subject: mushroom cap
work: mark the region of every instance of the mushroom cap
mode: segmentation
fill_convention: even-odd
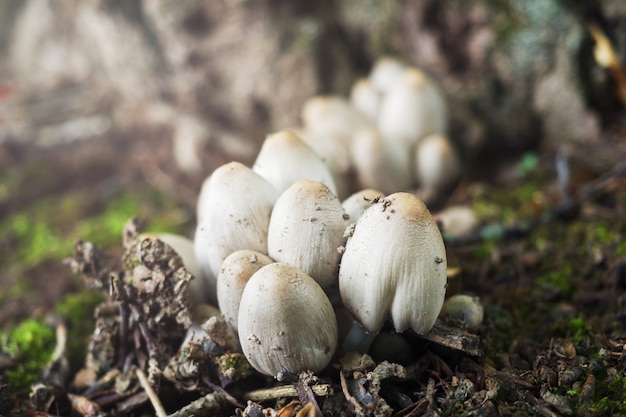
[[[339,290],[344,304],[368,332],[378,333],[388,313],[398,333],[410,328],[420,335],[428,332],[434,324],[444,302],[446,283],[446,252],[438,227],[424,204],[415,195],[400,192],[390,195],[366,210],[354,227],[352,236],[348,238],[339,271]]]
[[[243,292],[238,320],[238,332],[243,352],[253,367],[263,374],[275,376],[282,371],[296,373],[307,370],[318,372],[327,366],[335,351],[337,344],[337,323],[331,303],[322,289],[313,279],[298,268],[284,263],[273,263],[262,268],[251,277]]]
[[[341,254],[337,249],[345,243],[344,231],[349,224],[349,219],[337,197],[323,183],[309,180],[301,180],[289,187],[277,200],[272,213],[268,233],[268,253],[274,260],[296,266],[312,277],[324,288],[328,288],[336,282]]]
[[[209,190],[210,180],[211,176],[207,176],[204,180],[201,186],[198,196],[196,207],[196,219],[198,223],[202,222],[204,214],[205,211],[206,213],[207,207],[212,203],[208,200],[209,196]]]
[[[271,211],[277,196],[276,190],[262,177],[244,165],[238,162],[231,162],[216,169],[211,176],[208,188],[208,204],[203,215],[203,221],[198,224],[194,241],[196,257],[205,277],[209,282],[210,288],[215,290],[217,277],[224,259],[233,252],[243,249],[249,249],[267,253],[267,233]]]
[[[258,154],[252,169],[268,181],[280,194],[298,180],[307,179],[323,182],[335,193],[337,192],[331,171],[319,155],[298,136],[293,131],[280,131],[267,136]]]
[[[413,151],[412,147],[425,136],[435,133],[446,132],[447,128],[447,111],[445,101],[442,94],[432,80],[423,72],[415,68],[409,68],[404,71],[393,83],[386,95],[382,98],[377,125],[384,139],[401,143],[409,147],[407,151]]]
[[[482,323],[484,314],[484,308],[479,297],[467,294],[456,294],[445,301],[440,315],[444,321],[453,326],[471,331],[475,331]]]
[[[375,63],[369,75],[369,79],[374,89],[380,93],[385,94],[391,87],[396,80],[402,73],[405,69],[406,65],[396,58],[388,57],[380,57]]]
[[[374,189],[368,188],[370,189],[364,189],[354,193],[342,202],[342,207],[349,216],[349,221],[352,223],[356,223],[361,216],[369,207],[380,199],[385,197],[384,193]]]
[[[294,132],[309,146],[318,154],[329,169],[332,175],[334,183],[336,187],[338,197],[343,198],[347,193],[349,186],[348,182],[352,164],[349,145],[344,139],[337,134],[329,133],[321,133],[305,129],[295,129]]]
[[[354,108],[346,98],[339,96],[332,96],[315,96],[306,101],[302,109],[301,113],[303,124],[306,129],[323,134],[333,134],[338,135],[348,142],[355,131],[367,127],[371,125],[367,117]]]
[[[371,188],[378,189],[387,194],[410,189],[413,184],[413,155],[405,144],[385,140],[377,129],[370,128],[360,130],[354,134],[350,147],[353,164],[360,188]]]
[[[441,134],[431,134],[422,139],[418,144],[416,150],[416,179],[423,188],[437,192],[442,191],[459,179],[461,172],[461,161],[458,153],[455,147],[447,137]]]
[[[230,254],[222,264],[220,272],[217,278],[217,298],[219,307],[225,320],[236,330],[239,308],[243,291],[247,283],[253,274],[263,267],[274,262],[271,258],[260,252],[249,250],[240,250]]]
[[[374,87],[369,78],[361,78],[354,83],[351,89],[350,96],[350,102],[354,108],[367,117],[367,119],[375,123],[378,113],[381,97],[380,93]]]

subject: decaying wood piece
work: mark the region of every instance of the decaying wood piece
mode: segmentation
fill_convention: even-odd
[[[282,398],[298,397],[298,393],[293,385],[284,385],[280,386],[255,390],[247,392],[243,396],[243,398],[256,402]],[[314,395],[322,397],[326,397],[334,395],[335,391],[332,385],[323,383],[310,386],[311,389]]]
[[[469,333],[461,329],[449,326],[437,321],[436,323],[429,333],[420,337],[426,339],[443,346],[464,352],[472,356],[482,356],[483,352],[480,348],[480,339],[478,335]]]

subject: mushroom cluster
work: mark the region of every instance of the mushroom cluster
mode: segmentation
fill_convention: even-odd
[[[420,196],[441,192],[457,180],[461,172],[458,154],[446,135],[447,114],[444,99],[436,85],[424,72],[385,58],[376,64],[369,77],[355,83],[350,99],[335,96],[313,97],[303,106],[303,127],[268,134],[252,167],[233,161],[218,168],[205,180],[198,198],[196,231],[193,244],[194,267],[208,302],[218,305],[225,320],[237,332],[243,353],[259,372],[276,377],[280,372],[320,371],[328,365],[341,341],[336,311],[346,310],[365,334],[377,334],[388,319],[398,333],[410,329],[421,335],[432,329],[444,302],[446,287],[446,253],[440,229],[414,188],[420,185]]]

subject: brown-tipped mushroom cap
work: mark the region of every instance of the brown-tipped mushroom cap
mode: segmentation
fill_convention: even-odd
[[[426,207],[416,196],[406,193],[395,193],[381,200],[366,211],[360,218],[347,242],[340,266],[339,285],[342,300],[346,306],[367,331],[374,333],[379,331],[385,319],[389,314],[397,332],[401,332],[409,328],[420,334],[428,332],[434,324],[444,302],[446,283],[446,252],[439,229]]]
[[[238,321],[238,332],[243,352],[253,367],[263,374],[275,376],[282,371],[296,373],[307,370],[318,372],[327,366],[335,351],[337,344],[337,324],[334,311],[331,304],[321,287],[309,276],[296,267],[282,263],[273,263],[262,268],[251,277],[243,291]]]

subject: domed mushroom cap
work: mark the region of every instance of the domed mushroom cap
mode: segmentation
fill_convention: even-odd
[[[337,190],[337,195],[341,198],[346,195],[349,187],[349,177],[352,166],[352,162],[348,143],[343,138],[336,134],[330,133],[323,134],[306,129],[297,129],[293,131],[309,146],[319,155],[332,174],[333,180]]]
[[[385,140],[375,128],[366,128],[356,132],[350,145],[350,150],[359,188],[375,188],[389,194],[399,191],[405,191],[411,188],[414,182],[413,165],[414,156],[404,144]]]
[[[458,180],[461,174],[461,161],[458,153],[455,147],[446,136],[439,134],[432,134],[422,139],[418,144],[416,150],[416,179],[422,188],[432,191],[436,193],[444,190],[453,184]]]
[[[363,213],[372,205],[385,196],[382,192],[374,189],[365,189],[354,193],[342,202],[342,207],[349,216],[349,221],[352,223],[356,223]]]
[[[298,180],[307,179],[322,182],[336,194],[337,190],[330,170],[319,155],[299,137],[293,131],[281,131],[267,136],[258,154],[252,169],[268,181],[280,194]]]
[[[406,65],[397,59],[389,57],[382,57],[376,61],[369,75],[369,80],[376,91],[383,94],[388,91],[396,80],[402,73],[406,69]]]
[[[415,144],[424,137],[430,134],[447,132],[447,111],[444,99],[438,88],[426,74],[415,68],[409,68],[402,73],[393,83],[388,92],[381,101],[378,123],[378,127],[383,137],[387,140],[395,141],[409,146],[408,150],[412,151]]]
[[[367,118],[352,106],[346,98],[338,96],[316,96],[309,99],[304,105],[301,114],[303,123],[306,129],[322,134],[333,134],[340,135],[345,141],[349,141],[355,131],[370,126],[370,123]]]
[[[381,97],[380,93],[374,87],[370,80],[366,78],[361,78],[354,83],[351,89],[350,96],[350,102],[352,106],[362,114],[367,117],[367,119],[375,123],[377,118]]]
[[[281,263],[273,263],[262,268],[251,277],[243,291],[238,321],[238,332],[243,352],[253,367],[263,374],[275,376],[282,371],[296,373],[307,370],[318,372],[326,367],[334,354],[337,344],[337,324],[334,311],[331,304],[321,287],[309,276],[296,267]]]
[[[320,182],[307,180],[301,180],[291,186],[277,200],[272,213],[268,233],[268,253],[274,260],[296,266],[315,279],[323,288],[327,288],[336,282],[341,255],[337,249],[345,243],[344,232],[349,223],[349,218],[343,209],[339,200],[325,185]]]
[[[198,196],[196,207],[196,219],[198,223],[202,222],[205,211],[206,213],[207,207],[212,203],[208,200],[209,194],[210,176],[207,176],[203,182],[200,190]]]
[[[222,264],[220,272],[217,278],[217,298],[219,307],[225,320],[236,330],[239,308],[244,288],[251,277],[255,273],[263,267],[274,262],[271,258],[257,251],[247,250],[239,250],[229,255]]]
[[[213,172],[208,187],[208,204],[203,215],[203,221],[198,224],[194,240],[195,252],[199,264],[212,289],[216,289],[216,279],[224,259],[233,252],[243,249],[249,249],[267,253],[267,233],[271,211],[277,196],[276,190],[262,177],[241,163],[231,162],[220,167]]]
[[[446,252],[439,229],[426,207],[416,196],[406,193],[395,193],[381,200],[366,211],[355,225],[352,236],[348,238],[341,263],[339,275],[339,289],[344,304],[368,332],[378,333],[388,313],[398,333],[410,328],[419,334],[424,334],[432,328],[444,302],[446,283]]]

